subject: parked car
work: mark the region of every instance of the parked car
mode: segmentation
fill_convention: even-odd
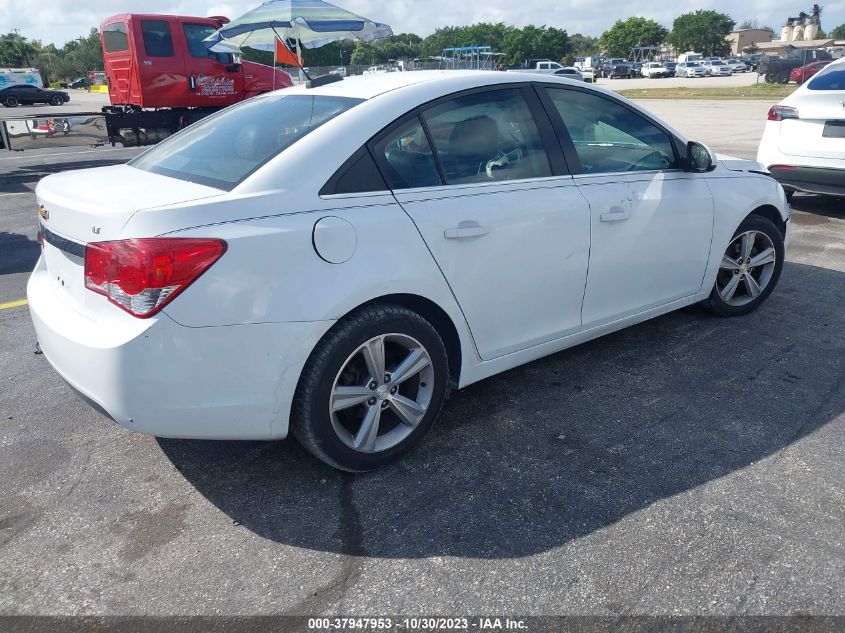
[[[78,78],[69,83],[67,87],[71,89],[85,89],[89,87],[89,80],[86,78]]]
[[[553,73],[556,76],[572,79],[578,81],[584,81],[584,75],[581,71],[574,67],[562,67]]]
[[[642,62],[630,62],[631,70],[631,77],[640,77],[643,64]]]
[[[738,58],[729,58],[726,62],[729,67],[733,73],[743,73],[749,70],[748,66],[746,65],[744,61]]]
[[[520,73],[418,71],[355,77],[320,87],[298,86],[251,99],[207,117],[153,147],[127,164],[48,175],[36,187],[43,252],[28,282],[29,306],[42,354],[74,388],[128,429],[165,437],[272,440],[293,433],[309,451],[337,468],[354,471],[373,470],[411,449],[431,427],[448,391],[646,319],[702,301],[718,314],[737,317],[756,309],[775,288],[783,262],[790,213],[782,188],[754,162],[716,157],[706,146],[685,139],[636,104],[604,90],[550,76],[535,78],[533,91]]]
[[[664,64],[657,62],[648,62],[643,65],[640,72],[641,76],[649,78],[658,77],[666,77],[670,76],[670,71]]]
[[[601,77],[612,79],[615,78],[631,78],[631,66],[627,61],[621,58],[610,58],[601,66]]]
[[[531,59],[522,64],[509,66],[505,69],[510,72],[534,73],[543,74],[556,74],[565,67],[559,63],[546,59]]]
[[[55,106],[60,106],[69,101],[70,97],[67,92],[54,90],[45,90],[34,85],[20,84],[0,89],[0,103],[7,107],[15,107],[19,105],[24,105],[47,104]]]
[[[707,76],[732,76],[732,69],[722,60],[717,60],[709,59],[701,62]]]
[[[845,196],[845,105],[845,58],[826,65],[791,94],[769,110],[768,119],[758,150],[757,158],[783,186],[789,196],[798,191],[826,195]]]
[[[347,71],[345,67],[341,66],[329,71],[329,74],[336,75],[342,77],[346,77],[347,75]]]
[[[792,82],[802,84],[817,73],[823,68],[830,64],[832,60],[822,60],[805,65],[791,70],[789,76],[789,82]]]
[[[741,58],[746,65],[749,70],[755,72],[758,70],[762,56],[760,55],[746,55]]]
[[[675,76],[678,77],[688,78],[705,77],[705,70],[700,62],[683,62],[677,64],[675,71]]]
[[[668,76],[672,77],[675,76],[675,73],[678,63],[673,61],[665,61],[661,62],[666,68],[669,72]]]
[[[582,76],[583,81],[590,83],[595,83],[595,73],[594,68],[588,67],[578,69]]]

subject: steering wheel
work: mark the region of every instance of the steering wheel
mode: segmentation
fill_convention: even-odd
[[[663,153],[656,150],[652,150],[638,161],[630,165],[625,171],[634,171],[642,168],[649,169],[653,169],[652,167],[645,165],[646,161],[651,158],[656,156],[661,164],[660,169],[667,167],[670,165]]]
[[[517,143],[499,143],[495,157],[487,161],[484,167],[487,177],[493,179],[496,169],[520,163],[523,158],[523,152],[521,148]]]

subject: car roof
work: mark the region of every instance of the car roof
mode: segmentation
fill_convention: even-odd
[[[524,83],[528,79],[525,73],[511,73],[496,71],[478,71],[432,70],[430,71],[411,71],[353,76],[318,87],[310,88],[300,85],[284,89],[284,94],[303,94],[311,96],[318,95],[346,97],[366,100],[388,92],[424,83],[460,83],[461,78],[474,83],[476,78],[489,78],[491,83]],[[542,76],[547,79],[552,76]]]

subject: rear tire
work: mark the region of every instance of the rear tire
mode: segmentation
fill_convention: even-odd
[[[442,406],[447,391],[448,363],[445,347],[435,328],[418,314],[401,306],[384,304],[365,307],[342,320],[318,343],[305,365],[295,394],[291,412],[291,431],[300,443],[317,458],[336,468],[351,472],[363,472],[379,468],[411,450],[432,426]]]
[[[17,107],[19,103],[17,98],[12,96],[8,96],[3,102],[6,107]]]
[[[724,253],[710,297],[703,303],[713,312],[721,316],[729,317],[745,315],[759,307],[772,292],[778,281],[782,270],[785,254],[783,236],[778,228],[767,218],[757,215],[750,215],[741,223]]]

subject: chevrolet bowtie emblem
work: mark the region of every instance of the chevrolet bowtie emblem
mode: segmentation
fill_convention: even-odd
[[[45,220],[49,219],[49,212],[42,204],[40,207],[39,205],[38,213],[41,219]]]

